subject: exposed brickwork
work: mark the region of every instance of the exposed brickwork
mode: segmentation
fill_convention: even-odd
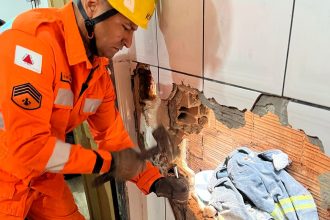
[[[208,120],[208,112],[209,112],[208,108],[204,106],[201,102],[199,98],[199,94],[198,90],[189,87],[184,85],[175,85],[174,83],[172,92],[168,99],[168,105],[170,121],[170,129],[175,130],[180,130],[187,134],[199,133],[203,127],[207,124]]]
[[[254,113],[248,111],[244,112],[234,108],[220,105],[213,100],[207,100],[198,90],[182,85],[174,85],[172,92],[168,99],[160,101],[157,97],[150,100],[142,100],[143,94],[136,88],[149,88],[148,85],[140,86],[136,76],[134,80],[135,100],[141,142],[145,142],[145,129],[141,129],[141,116],[149,123],[143,125],[153,127],[158,123],[163,123],[173,136],[174,142],[181,143],[178,147],[179,152],[176,158],[169,158],[164,152],[153,159],[154,163],[160,165],[164,174],[168,166],[173,162],[177,163],[193,186],[193,173],[208,169],[215,169],[226,157],[232,151],[238,147],[247,146],[257,151],[262,151],[270,149],[279,149],[288,154],[292,162],[289,171],[293,177],[305,186],[312,194],[318,207],[320,219],[330,219],[330,208],[323,201],[328,198],[321,197],[321,192],[329,188],[329,182],[323,181],[324,175],[330,173],[330,158],[323,153],[318,146],[312,144],[305,133],[287,126],[286,109],[287,101],[276,98],[275,106],[266,99],[262,99],[262,103],[256,107]],[[210,219],[203,216],[203,207],[192,191],[192,196],[189,200],[188,208],[186,214],[186,219]],[[176,219],[184,219],[180,208],[172,204]],[[151,75],[150,71],[135,71],[141,73]],[[148,89],[143,93],[149,93]]]
[[[321,188],[329,188],[324,181],[321,185],[319,178],[320,175],[330,172],[330,158],[320,151],[319,147],[311,144],[308,138],[304,132],[295,130],[288,126],[285,127],[280,124],[278,116],[274,115],[273,113],[269,113],[263,117],[259,117],[251,112],[245,112],[246,123],[244,127],[237,129],[229,129],[228,127],[216,120],[214,114],[209,116],[209,127],[203,129],[200,134],[185,136],[184,138],[188,139],[187,144],[187,162],[189,167],[196,172],[207,169],[215,169],[221,160],[222,162],[230,152],[236,148],[245,145],[257,151],[263,151],[269,149],[279,149],[288,154],[293,163],[289,168],[289,172],[292,176],[306,187],[312,194],[318,207],[320,219],[330,219],[330,210],[322,205]],[[201,212],[197,211],[196,215]]]

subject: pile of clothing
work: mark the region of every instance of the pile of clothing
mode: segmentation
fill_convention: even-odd
[[[220,166],[214,171],[203,171],[195,175],[195,190],[199,198],[205,203],[214,207],[217,211],[220,218],[234,220],[238,219],[247,220],[261,219],[290,220],[318,220],[317,210],[312,195],[284,169],[290,162],[287,155],[279,150],[271,150],[259,153],[253,151],[246,147],[242,147],[232,152]]]

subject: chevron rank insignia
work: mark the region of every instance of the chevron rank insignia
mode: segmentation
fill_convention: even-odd
[[[27,84],[24,84],[13,87],[11,100],[17,105],[22,108],[28,110],[34,110],[40,108],[41,104],[42,96],[30,83],[25,83]]]

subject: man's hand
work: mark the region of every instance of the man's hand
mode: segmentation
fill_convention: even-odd
[[[134,177],[144,170],[145,168],[145,159],[141,154],[137,152],[133,149],[129,148],[130,149],[127,149],[115,152],[111,152],[112,157],[112,161],[110,169],[109,174],[110,175],[117,179],[124,180],[128,180]]]
[[[131,179],[140,173],[144,170],[146,165],[145,160],[150,158],[154,155],[160,151],[155,147],[142,153],[136,152],[134,149],[130,148],[115,152],[111,152],[112,157],[112,161],[111,166],[109,172],[103,174],[95,178],[93,185],[98,186],[110,180],[112,177],[123,181]]]
[[[154,188],[151,190],[159,197],[165,197],[170,199],[174,202],[182,203],[186,203],[188,201],[189,193],[189,184],[187,180],[183,177],[181,175],[178,179],[174,176],[169,176],[158,179],[155,183]]]
[[[126,181],[124,180],[129,180],[136,176],[140,173],[144,171],[146,165],[144,161],[151,158],[155,155],[161,152],[170,152],[169,155],[173,154],[173,150],[174,146],[172,143],[168,133],[166,129],[161,125],[152,133],[158,145],[151,148],[140,153],[131,148],[115,152],[111,152],[112,157],[112,161],[110,171],[95,178],[93,185],[98,186],[110,180],[112,177],[121,180]]]

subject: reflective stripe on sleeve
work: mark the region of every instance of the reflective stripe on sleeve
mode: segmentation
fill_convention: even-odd
[[[46,166],[46,170],[48,171],[55,172],[59,172],[62,170],[69,159],[71,148],[71,144],[69,144],[59,140],[57,140],[52,154]]]
[[[0,113],[0,129],[3,129],[4,127],[3,115],[1,111]]]
[[[73,100],[74,96],[72,91],[69,89],[59,88],[54,104],[59,105],[70,107],[73,107]]]
[[[85,101],[83,109],[84,114],[85,113],[95,113],[97,109],[100,105],[102,101],[101,99],[96,99],[86,98]]]
[[[298,196],[292,196],[288,198],[279,200],[279,202],[281,205],[285,213],[293,212],[301,210],[310,209],[316,209],[316,205],[315,204],[312,196],[310,195],[300,195]]]
[[[281,209],[278,203],[275,203],[275,207],[271,214],[272,217],[276,220],[283,220],[284,218],[284,214]]]
[[[289,203],[297,201],[305,201],[309,200],[313,201],[313,197],[310,195],[299,195],[297,196],[292,196],[288,198],[282,199],[280,201],[281,204]]]
[[[279,203],[281,207],[284,212],[285,213],[294,212],[294,208],[292,203],[291,202],[290,198],[286,198],[288,199],[283,199],[279,200]]]

